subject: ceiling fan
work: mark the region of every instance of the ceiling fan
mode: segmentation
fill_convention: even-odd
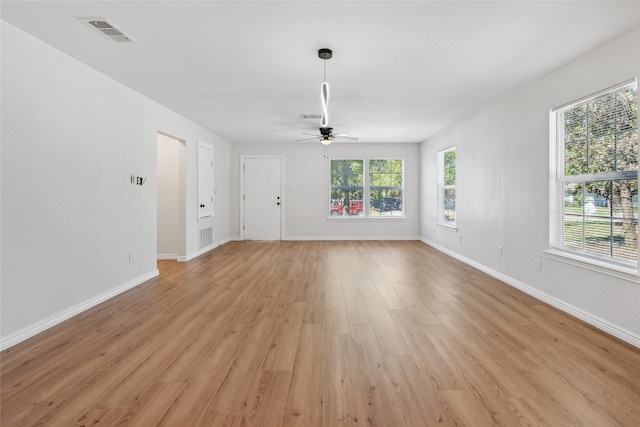
[[[329,127],[320,127],[319,130],[320,134],[300,133],[303,135],[310,135],[313,137],[301,139],[294,141],[297,142],[311,140],[319,140],[322,144],[327,145],[331,144],[335,140],[346,140],[357,141],[358,139],[357,137],[353,137],[346,133],[345,132],[333,133],[333,128]]]
[[[314,137],[310,138],[306,138],[294,141],[297,142],[318,139],[322,144],[327,145],[331,144],[335,140],[347,140],[356,141],[359,139],[344,132],[333,133],[333,128],[329,127],[328,111],[329,91],[329,86],[326,80],[326,61],[332,57],[332,49],[323,48],[318,50],[318,57],[324,61],[324,80],[321,86],[321,98],[323,111],[321,117],[320,126],[319,130],[320,134],[301,133],[304,135],[310,135]]]

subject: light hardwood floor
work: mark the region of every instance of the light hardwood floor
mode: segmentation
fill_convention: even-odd
[[[1,426],[112,426],[321,426],[348,425],[403,426],[640,426],[640,351],[419,242],[231,242],[187,263],[159,262],[160,276],[1,353]]]

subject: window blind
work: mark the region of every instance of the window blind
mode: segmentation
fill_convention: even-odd
[[[552,245],[570,251],[619,263],[637,266],[638,250],[637,230],[638,226],[638,134],[637,130],[638,116],[637,83],[633,81],[562,107],[555,110],[557,161],[556,203],[555,234]]]

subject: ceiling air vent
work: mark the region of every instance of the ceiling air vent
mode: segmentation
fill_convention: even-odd
[[[321,119],[321,115],[319,114],[300,114],[300,118],[303,119]]]
[[[113,41],[118,42],[136,42],[133,38],[120,29],[108,20],[101,18],[84,18],[83,21],[96,30]]]

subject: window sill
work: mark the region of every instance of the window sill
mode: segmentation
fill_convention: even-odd
[[[457,232],[457,226],[444,223],[436,223],[436,225],[438,228],[454,232]]]
[[[546,258],[551,260],[585,269],[621,279],[627,281],[640,284],[640,278],[638,274],[637,268],[630,266],[619,265],[580,255],[558,249],[548,249],[543,251],[546,254]]]
[[[363,216],[353,215],[351,216],[331,216],[327,217],[327,221],[334,221],[338,222],[343,221],[356,221],[361,222],[374,221],[402,221],[406,220],[406,216],[373,216],[375,217],[367,216]]]

